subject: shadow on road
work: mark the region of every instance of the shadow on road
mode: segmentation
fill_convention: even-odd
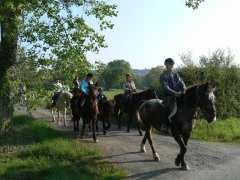
[[[150,179],[152,178],[161,176],[161,175],[169,173],[175,171],[180,171],[180,169],[178,168],[166,168],[162,169],[153,171],[143,172],[145,173],[140,173],[129,176],[128,177],[127,179],[132,179],[143,180]]]

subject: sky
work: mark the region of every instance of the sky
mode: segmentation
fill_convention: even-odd
[[[155,67],[163,64],[165,58],[170,57],[174,58],[177,65],[181,65],[180,55],[186,52],[191,51],[195,62],[198,63],[198,57],[202,55],[207,55],[217,49],[230,49],[235,58],[235,63],[240,64],[240,23],[239,19],[240,15],[240,0],[205,0],[196,11],[185,6],[185,0],[112,0],[118,7],[119,14],[113,21],[115,25],[113,29],[105,32],[106,40],[108,47],[100,50],[98,54],[90,52],[87,56],[89,61],[93,63],[99,60],[106,63],[116,59],[123,59],[129,62],[132,68],[142,69]]]

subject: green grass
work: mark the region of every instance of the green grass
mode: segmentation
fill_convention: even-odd
[[[47,122],[33,119],[26,116],[18,116],[13,119],[13,129],[7,134],[2,135],[0,139],[0,179],[4,179],[15,180],[19,179],[24,180],[65,180],[72,179],[70,180],[79,179],[83,180],[94,179],[121,179],[127,175],[123,171],[109,163],[101,160],[101,154],[94,144],[90,143],[84,143],[67,135],[63,132],[58,131],[49,126]]]
[[[122,93],[123,93],[123,89],[110,89],[112,90],[105,91],[104,94],[106,94],[107,98],[109,99],[113,99],[115,95]]]
[[[223,120],[219,120],[214,123],[210,124],[206,123],[208,122],[204,120],[197,120],[197,122],[196,126],[193,131],[192,136],[192,138],[197,139],[208,141],[217,142],[223,142],[236,143],[240,143],[240,119],[234,118],[228,118],[230,119]]]

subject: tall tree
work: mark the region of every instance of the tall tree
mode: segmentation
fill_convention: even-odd
[[[26,48],[25,54],[32,57],[40,68],[48,67],[61,69],[58,63],[60,61],[64,61],[62,68],[70,70],[69,66],[73,60],[79,63],[77,67],[82,67],[86,62],[85,54],[90,51],[97,52],[101,48],[106,46],[102,32],[106,29],[111,29],[113,26],[110,17],[117,16],[116,5],[112,5],[101,0],[0,0],[0,22],[1,32],[0,55],[0,119],[1,121],[10,119],[13,111],[10,95],[9,81],[8,80],[7,73],[10,68],[16,61],[17,47],[19,43]]]
[[[121,88],[123,84],[123,82],[125,82],[127,72],[132,74],[132,70],[130,65],[127,61],[123,60],[115,60],[113,61],[108,63],[106,67],[101,76],[102,79],[104,83],[103,84],[107,89],[112,88]]]

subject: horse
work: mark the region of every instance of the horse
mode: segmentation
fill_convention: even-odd
[[[148,89],[143,91],[134,93],[130,95],[130,96],[126,101],[126,95],[124,94],[119,94],[115,96],[114,95],[115,105],[115,111],[114,111],[116,118],[117,116],[118,126],[120,130],[121,128],[121,118],[124,112],[125,113],[128,115],[127,132],[130,132],[130,127],[133,120],[137,119],[136,114],[138,107],[145,101],[151,99],[158,98],[154,89]],[[142,133],[139,125],[137,122],[138,133],[139,131],[140,136],[142,136]]]
[[[182,170],[188,170],[189,168],[187,164],[184,159],[185,154],[187,151],[187,144],[191,134],[192,128],[193,120],[198,108],[199,108],[207,122],[210,123],[216,121],[216,114],[214,88],[208,83],[202,83],[204,84],[194,85],[188,88],[187,89],[185,94],[177,98],[177,102],[178,108],[176,113],[172,119],[172,122],[170,126],[172,136],[178,144],[180,148],[180,151],[175,160],[175,165],[177,166],[181,165]],[[152,140],[151,132],[152,128],[159,130],[161,130],[161,124],[167,120],[169,114],[169,110],[165,107],[163,101],[159,99],[152,99],[144,102],[139,108],[137,113],[139,124],[140,122],[146,131],[141,143],[141,152],[146,152],[145,145],[147,139],[148,139],[153,155],[154,160],[159,161],[160,159],[158,154],[155,150]]]
[[[59,96],[57,100],[56,99],[56,103],[55,105],[51,107],[51,112],[53,120],[54,123],[56,119],[55,116],[54,108],[56,110],[58,114],[57,123],[58,124],[59,124],[60,118],[60,113],[63,112],[64,126],[65,127],[66,127],[67,111],[68,108],[70,104],[70,100],[71,100],[73,95],[71,95],[73,94],[67,91],[62,91]]]
[[[83,94],[72,97],[74,98],[71,100],[71,104],[72,114],[73,115],[72,120],[74,124],[74,132],[79,132],[79,122],[80,118],[83,120],[81,133],[81,137],[83,137],[84,136],[86,124],[90,124],[92,128],[92,130],[93,138],[94,142],[98,142],[96,135],[96,129],[97,117],[99,113],[97,101],[97,93],[98,95],[97,87],[94,85],[90,85],[88,94],[85,98],[85,101],[83,105],[82,106],[82,102],[83,98],[82,99]]]
[[[111,121],[114,114],[114,102],[113,100],[109,100],[103,101],[99,100],[98,103],[99,113],[98,117],[98,121],[101,121],[103,126],[103,134],[105,135],[107,130],[110,129],[111,125]],[[98,122],[97,124],[97,132],[98,130]],[[107,127],[106,125],[107,123]]]

